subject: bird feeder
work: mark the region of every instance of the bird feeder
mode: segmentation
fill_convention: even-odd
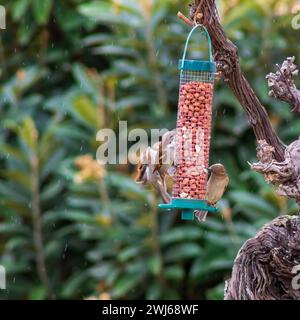
[[[207,29],[201,25],[196,25],[191,31],[187,38],[182,59],[179,60],[180,80],[179,98],[177,124],[176,137],[176,145],[175,160],[176,172],[174,176],[172,199],[169,204],[160,204],[159,207],[165,209],[178,209],[182,211],[182,220],[194,220],[194,210],[213,212],[217,212],[216,208],[209,205],[206,200],[206,191],[208,176],[209,156],[211,133],[213,90],[216,67],[213,61],[211,40]],[[187,60],[186,57],[188,47],[191,36],[197,28],[202,29],[205,33],[209,48],[209,53],[210,57],[209,61]]]

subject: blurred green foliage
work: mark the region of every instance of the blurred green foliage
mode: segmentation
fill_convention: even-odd
[[[0,292],[0,298],[42,299],[51,297],[80,299],[92,296],[102,299],[109,297],[117,299],[153,298],[222,299],[225,279],[229,277],[235,255],[245,240],[253,236],[262,225],[282,213],[296,213],[296,205],[278,197],[261,176],[250,171],[246,161],[255,161],[255,139],[244,113],[237,101],[223,83],[217,84],[215,97],[214,128],[211,162],[223,162],[230,175],[230,187],[220,205],[222,215],[210,217],[205,224],[182,222],[178,216],[157,210],[158,197],[152,190],[136,185],[133,178],[134,167],[123,165],[99,167],[94,160],[97,148],[96,131],[106,127],[118,130],[118,120],[128,120],[129,128],[175,128],[178,82],[177,61],[181,54],[188,27],[175,17],[178,10],[184,11],[188,4],[178,0],[116,0],[112,1],[54,0],[9,0],[1,2],[7,8],[7,30],[0,33],[0,118],[0,263],[8,269],[8,290]],[[295,55],[300,62],[299,32],[291,27],[293,1],[259,0],[218,1],[222,22],[230,38],[238,45],[243,70],[270,114],[273,125],[287,144],[300,133],[300,121],[290,113],[290,108],[268,97],[265,75],[287,56]],[[206,54],[205,47],[194,39],[190,55],[196,58]]]

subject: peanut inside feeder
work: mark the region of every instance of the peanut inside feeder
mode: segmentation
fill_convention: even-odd
[[[217,209],[208,205],[206,199],[206,188],[208,176],[206,168],[209,166],[209,155],[211,134],[213,87],[214,77],[216,68],[212,56],[211,40],[207,29],[201,25],[196,25],[191,31],[187,39],[182,60],[179,60],[180,78],[180,82],[178,112],[176,138],[176,173],[174,179],[172,198],[171,203],[159,205],[160,208],[171,209],[182,209],[182,219],[187,220],[194,220],[194,210],[198,210],[215,212]],[[186,60],[186,54],[190,38],[193,33],[198,27],[203,29],[206,35],[208,41],[210,56],[210,61]]]

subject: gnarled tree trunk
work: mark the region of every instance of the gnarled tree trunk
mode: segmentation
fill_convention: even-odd
[[[231,278],[228,282],[225,291],[225,300],[279,300],[283,299],[300,300],[300,281],[298,282],[297,274],[300,270],[300,216],[281,216],[268,224],[253,238],[247,241],[240,250],[235,260]]]

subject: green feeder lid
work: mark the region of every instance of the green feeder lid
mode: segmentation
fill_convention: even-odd
[[[207,61],[193,60],[184,60],[184,62],[181,58],[179,61],[178,68],[180,70],[199,71],[215,73],[216,71],[216,67],[214,62]]]

